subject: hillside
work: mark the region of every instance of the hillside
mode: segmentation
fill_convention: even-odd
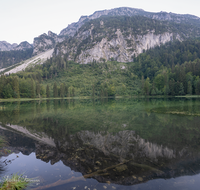
[[[1,98],[18,97],[26,98],[27,97],[63,97],[86,96],[98,97],[119,96],[152,95],[184,95],[188,94],[192,95],[200,95],[200,42],[197,40],[188,40],[181,42],[177,41],[168,43],[147,51],[141,54],[131,62],[124,63],[115,61],[114,60],[102,63],[79,64],[72,61],[68,61],[67,56],[68,55],[52,57],[46,61],[43,65],[38,65],[26,68],[25,71],[16,73],[9,76],[1,76],[0,81],[0,94]]]
[[[53,49],[52,49],[50,50],[49,50],[45,52],[41,53],[38,55],[31,57],[32,54],[32,51],[30,52],[31,54],[29,54],[31,58],[24,61],[22,61],[18,63],[5,68],[0,70],[0,74],[8,75],[14,73],[18,73],[16,72],[22,71],[29,67],[33,67],[38,64],[43,64],[47,59],[51,58],[53,51]],[[18,51],[17,54],[18,56]],[[9,51],[8,53],[10,53]]]
[[[11,66],[20,62],[28,59],[32,56],[33,50],[32,48],[29,48],[25,50],[16,50],[4,51],[0,51],[0,69],[5,68],[7,68]]]
[[[189,24],[191,29],[200,26],[200,18],[197,17],[192,15],[184,15],[172,13],[162,12],[162,11],[158,13],[148,12],[145,11],[141,9],[132,8],[128,7],[119,7],[121,8],[116,8],[108,10],[97,11],[92,14],[93,15],[87,16],[82,16],[79,20],[78,22],[74,23],[71,24],[60,32],[60,35],[65,35],[73,37],[82,25],[91,20],[99,18],[102,16],[126,16],[130,17],[137,16],[143,16],[152,19],[164,21],[168,21],[176,23]]]
[[[170,41],[175,41],[177,40],[182,41],[191,38],[198,37],[200,33],[200,28],[194,28],[192,31],[188,24],[174,23],[166,21],[162,21],[151,19],[141,16],[128,17],[126,16],[103,16],[97,19],[91,20],[82,25],[73,37],[67,39],[61,43],[57,44],[55,48],[55,55],[63,54],[67,54],[67,59],[83,64],[95,62],[104,62],[108,61],[113,60],[120,62],[132,62],[135,56],[136,57],[144,51],[155,47]]]
[[[0,72],[10,76],[1,76],[0,81],[0,98],[19,97],[56,97],[89,96],[98,97],[144,95],[183,95],[187,94],[200,95],[200,41],[199,43],[200,29],[199,18],[191,15],[179,15],[171,13],[148,13],[142,10],[131,9],[127,8],[120,8],[107,11],[97,12],[90,16],[81,18],[77,24],[76,32],[72,35],[62,33],[62,36],[49,31],[48,34],[43,34],[33,40],[34,41],[31,58],[13,65],[10,61],[9,57],[13,51],[0,53],[7,55],[8,64],[12,65],[10,67],[0,71]],[[66,31],[70,28],[71,24]]]
[[[81,47],[72,49],[74,51],[69,53],[73,55],[69,59],[80,63],[84,63],[95,61],[102,61],[111,59],[112,55],[115,60],[124,62],[128,61],[132,61],[132,56],[136,56],[145,50],[167,42],[172,41],[173,37],[179,40],[184,40],[188,38],[200,37],[200,18],[192,15],[185,15],[172,13],[162,12],[155,13],[151,12],[147,12],[141,9],[138,9],[126,7],[121,7],[113,9],[94,12],[92,15],[81,17],[78,22],[69,25],[61,31],[59,35],[49,31],[48,34],[42,34],[34,39],[33,45],[28,44],[26,41],[19,44],[10,44],[4,41],[0,41],[0,51],[24,50],[33,46],[33,52],[32,56],[36,55],[56,47],[55,53],[58,53],[58,47],[65,46],[61,48],[63,53],[68,52],[66,49],[70,46],[74,46],[74,41],[77,41],[75,45],[82,46],[86,43],[85,48],[90,49],[90,51],[84,51],[77,59],[76,54],[80,55]],[[119,19],[116,17],[129,17],[128,21],[124,21],[128,24],[135,25],[130,22],[135,22],[138,27],[137,19],[132,19],[132,17],[137,17],[135,18],[143,17],[143,19],[138,19],[147,23],[154,22],[150,28],[145,31],[144,30],[145,36],[143,34],[136,36],[132,34],[128,36],[126,32],[124,33],[118,25],[118,28],[113,28],[113,33],[111,37],[118,35],[119,38],[106,39],[104,38],[108,31],[106,33],[99,30],[98,27],[106,25],[106,29],[114,27],[112,26],[116,21],[119,25]],[[97,47],[87,39],[91,31],[95,38]],[[156,32],[155,24],[159,26],[159,20],[162,27],[166,29],[166,30],[159,33]],[[100,17],[113,17],[113,19],[105,19],[101,22]],[[87,31],[83,34],[80,29],[85,27],[87,25]],[[119,52],[117,50],[113,52],[113,48],[117,49],[119,45],[123,45]],[[8,67],[10,63],[1,62],[1,65],[5,65],[2,67]],[[128,25],[124,28],[130,30],[135,30],[135,28],[127,27]],[[140,27],[144,28],[142,22],[138,29],[142,31]],[[102,50],[101,46],[107,46],[106,49]],[[109,55],[104,55],[107,50],[109,50]],[[116,42],[120,40],[124,45]],[[95,28],[90,24],[95,24]],[[96,34],[96,29],[100,33]],[[100,39],[104,40],[100,44]],[[153,27],[153,31],[149,29]],[[78,32],[80,36],[76,36]],[[69,44],[69,40],[73,44]],[[99,49],[101,53],[98,55]],[[91,56],[87,58],[89,53]],[[62,45],[59,44],[65,41]],[[93,47],[92,50],[88,47]],[[125,54],[124,57],[120,55]],[[16,61],[11,64],[17,63]],[[108,24],[112,24],[109,27]],[[135,31],[132,32],[135,34]],[[86,35],[86,37],[82,36]]]

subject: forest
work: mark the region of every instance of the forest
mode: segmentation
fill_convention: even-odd
[[[0,51],[0,69],[3,68],[5,68],[20,62],[30,58],[31,57],[33,52],[33,48],[30,48],[26,50],[20,50],[4,51]]]
[[[168,96],[187,95],[200,95],[200,41],[197,39],[194,39],[181,42],[177,41],[168,43],[148,50],[137,57],[135,57],[133,62],[127,63],[120,63],[111,59],[110,61],[102,63],[97,63],[79,64],[72,61],[68,61],[66,55],[53,57],[49,59],[42,65],[38,65],[34,67],[28,67],[25,71],[7,76],[1,75],[0,80],[0,98],[18,98],[63,97],[85,96],[96,97],[121,96],[149,96],[164,95]]]

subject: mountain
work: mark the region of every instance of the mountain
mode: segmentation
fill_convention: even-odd
[[[33,47],[34,46],[30,44],[26,41],[22,42],[12,50],[23,50],[32,49]]]
[[[78,22],[70,24],[67,28],[63,29],[58,35],[50,31],[46,35],[45,33],[35,38],[32,46],[27,42],[23,42],[18,45],[16,44],[10,44],[4,41],[0,43],[0,51],[23,50],[30,48],[34,48],[31,57],[52,49],[54,49],[53,57],[61,54],[65,54],[67,59],[83,64],[95,62],[105,62],[111,60],[115,60],[119,62],[131,62],[140,54],[147,50],[168,42],[181,41],[191,38],[195,38],[200,36],[200,18],[192,15],[183,15],[179,14],[162,12],[156,13],[147,12],[141,9],[130,8],[126,7],[122,7],[109,10],[97,11],[93,14],[89,16],[82,16]],[[1,68],[16,64],[18,59],[16,59],[7,55],[6,59],[3,59],[1,63]],[[22,62],[24,59],[20,59]]]
[[[8,74],[16,73],[20,71],[25,70],[28,66],[29,68],[39,64],[43,64],[46,60],[51,58],[53,51],[53,49],[51,49],[47,51],[34,56],[32,56],[32,50],[31,52],[29,51],[25,60],[23,59],[21,59],[21,62],[16,63],[18,64],[10,64],[11,66],[6,68],[2,70],[2,73],[3,71],[5,75],[10,75]],[[29,58],[28,56],[29,54]],[[1,73],[1,69],[0,72]]]
[[[56,45],[54,53],[55,55],[64,54],[66,55],[68,60],[71,60],[83,64],[95,62],[105,62],[110,60],[114,60],[120,62],[131,62],[140,54],[147,50],[168,42],[177,40],[181,41],[185,40],[189,38],[198,37],[200,34],[200,27],[195,28],[191,30],[188,24],[177,23],[173,22],[163,21],[152,19],[142,16],[136,16],[132,17],[124,16],[102,16],[102,17],[89,21],[82,25],[73,37],[68,38],[63,42]]]
[[[0,41],[0,51],[8,51],[12,50],[16,47],[19,45],[15,43],[13,44],[11,44],[5,41]]]
[[[178,23],[182,23],[182,22],[186,23],[193,24],[193,26],[197,25],[200,26],[200,18],[192,15],[184,15],[172,13],[163,12],[155,13],[147,12],[141,9],[130,8],[128,7],[120,7],[122,8],[117,8],[109,10],[97,11],[91,15],[89,16],[82,16],[77,23],[73,23],[61,31],[59,35],[64,36],[62,35],[74,36],[78,30],[82,25],[90,20],[96,19],[102,16],[106,16],[104,15],[111,16],[128,16],[130,17],[139,15],[140,16],[144,16],[153,19],[165,21],[172,21]]]
[[[59,36],[56,34],[50,31],[49,30],[48,35],[45,33],[35,38],[34,39],[33,45],[34,49],[33,51],[33,55],[37,55],[38,54],[46,51],[55,47],[56,44],[61,42],[65,40],[67,38],[65,37]]]
[[[8,67],[13,66],[15,64],[20,63],[20,62],[28,59],[32,56],[33,50],[33,48],[30,48],[26,49],[26,43],[21,45],[20,45],[15,48],[18,48],[18,50],[2,51],[0,51],[0,69],[3,68],[7,68],[8,70]]]
[[[5,41],[0,41],[0,51],[5,51],[20,50],[26,50],[32,48],[33,46],[26,41],[20,43],[19,45],[15,43],[13,44],[11,44]]]
[[[67,59],[83,64],[95,62],[103,62],[113,60],[120,62],[131,62],[140,54],[147,50],[171,41],[182,41],[191,38],[195,38],[200,36],[200,18],[192,15],[183,15],[163,12],[155,13],[146,12],[143,10],[123,7],[109,10],[98,11],[89,16],[82,16],[77,23],[73,23],[60,32],[60,36],[68,36],[68,38],[61,43],[57,44],[55,48],[54,55],[64,54],[67,55]]]

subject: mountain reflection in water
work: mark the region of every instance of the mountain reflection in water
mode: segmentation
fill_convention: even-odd
[[[200,101],[196,100],[151,100],[147,101],[138,99],[139,100],[110,100],[107,102],[98,101],[94,102],[70,102],[65,100],[46,102],[38,102],[18,103],[8,104],[4,103],[0,112],[0,120],[1,124],[0,134],[6,137],[9,143],[9,148],[13,152],[21,152],[28,155],[35,151],[36,158],[52,165],[61,161],[66,166],[77,172],[81,172],[84,177],[68,178],[62,179],[56,185],[77,181],[84,180],[84,178],[92,178],[102,183],[108,183],[128,186],[142,183],[150,180],[159,178],[168,179],[182,176],[199,174],[200,168],[200,153],[199,149],[200,139],[199,125],[200,119],[197,115]],[[44,184],[54,183],[57,182],[52,180]],[[185,114],[177,114],[177,108],[180,112]],[[1,152],[4,157],[6,153]]]

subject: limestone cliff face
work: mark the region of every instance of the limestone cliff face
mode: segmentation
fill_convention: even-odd
[[[132,62],[135,56],[136,57],[145,50],[147,50],[174,40],[174,39],[181,40],[180,36],[171,32],[166,32],[159,34],[155,34],[155,30],[149,31],[143,35],[135,35],[130,33],[127,37],[119,28],[112,32],[116,35],[110,39],[107,37],[103,37],[99,42],[92,39],[94,38],[91,31],[95,28],[93,26],[88,30],[82,33],[77,35],[76,38],[77,42],[79,40],[78,44],[74,45],[68,43],[64,43],[55,50],[55,53],[58,54],[61,52],[68,55],[68,60],[74,60],[79,63],[84,64],[90,63],[94,61],[98,62],[102,62],[111,60],[115,60],[119,62]],[[80,50],[79,47],[82,41],[87,39],[93,40],[94,43],[88,43],[85,47]]]
[[[62,42],[65,38],[66,37],[62,37],[58,36],[54,33],[50,31],[49,30],[48,35],[45,33],[41,35],[38,37],[34,38],[34,42],[33,45],[34,49],[33,51],[33,55],[37,55],[38,54],[46,51],[55,47],[56,44]]]
[[[133,57],[138,55],[144,51],[142,50],[146,50],[150,48],[154,48],[156,46],[160,46],[160,45],[173,40],[173,33],[169,33],[167,32],[163,34],[156,35],[154,32],[150,32],[147,34],[143,36],[137,35],[139,36],[133,36],[131,35],[127,38],[125,38],[119,28],[116,32],[117,36],[118,37],[110,40],[110,41],[106,38],[104,38],[91,49],[85,50],[87,51],[82,51],[81,53],[76,60],[77,62],[82,63],[84,64],[93,62],[94,60],[98,62],[107,61],[113,59],[119,62],[129,62],[133,61]],[[128,46],[127,41],[128,39],[131,46]]]

